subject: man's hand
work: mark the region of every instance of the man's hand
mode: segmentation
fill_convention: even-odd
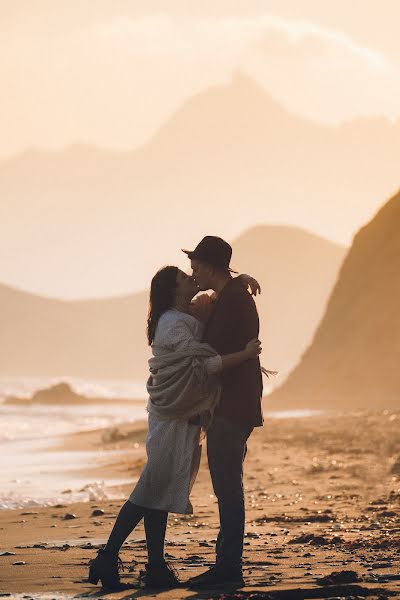
[[[250,286],[251,294],[257,297],[257,293],[261,294],[261,288],[257,280],[253,277],[247,274],[242,274],[238,276],[238,278],[247,290]]]
[[[246,346],[245,351],[246,354],[249,359],[256,358],[257,358],[262,351],[261,345],[261,341],[255,338],[249,341]]]

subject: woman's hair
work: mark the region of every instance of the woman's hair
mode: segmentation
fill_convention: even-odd
[[[147,327],[147,335],[149,346],[153,342],[157,325],[160,318],[164,312],[172,307],[174,301],[175,291],[177,284],[177,279],[178,267],[174,266],[166,266],[158,271],[153,278],[151,282]]]

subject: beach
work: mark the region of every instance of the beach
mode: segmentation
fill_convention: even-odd
[[[139,525],[122,548],[120,555],[125,565],[121,580],[133,588],[110,594],[87,583],[87,565],[106,540],[123,499],[129,494],[145,462],[146,420],[64,434],[54,439],[47,451],[80,455],[81,465],[75,465],[71,476],[93,486],[93,481],[106,480],[108,485],[80,502],[71,502],[73,496],[67,490],[53,507],[36,505],[0,511],[0,596],[12,598],[76,598],[80,597],[133,598],[148,595],[163,598],[335,598],[352,597],[389,598],[400,594],[400,413],[391,411],[365,412],[325,413],[305,417],[275,418],[267,415],[264,427],[255,429],[250,439],[245,465],[245,485],[247,520],[244,551],[244,574],[246,586],[241,590],[195,592],[185,588],[159,592],[141,590],[138,578],[147,560],[143,524]],[[218,513],[207,467],[206,450],[204,446],[201,467],[192,493],[193,515],[170,515],[167,530],[166,557],[177,568],[182,581],[207,569],[214,559],[214,547],[218,529]],[[85,464],[84,453],[98,454],[98,462]]]

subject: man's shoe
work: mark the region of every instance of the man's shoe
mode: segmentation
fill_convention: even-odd
[[[204,573],[192,578],[188,580],[188,585],[190,588],[203,589],[216,589],[228,587],[231,588],[239,588],[244,586],[244,580],[241,566],[217,564]]]
[[[169,563],[165,562],[158,565],[154,565],[146,564],[143,578],[143,582],[146,588],[171,588],[180,587],[181,583],[174,568]]]

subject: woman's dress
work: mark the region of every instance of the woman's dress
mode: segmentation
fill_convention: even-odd
[[[189,496],[199,468],[201,453],[200,426],[184,421],[163,420],[153,414],[149,414],[147,439],[146,440],[147,463],[129,499],[133,503],[143,507],[190,515],[193,511]],[[199,320],[188,314],[171,308],[162,315],[157,325],[153,345],[162,346],[169,352],[182,350],[194,340],[201,341],[203,332],[203,325]],[[206,369],[210,375],[219,371],[221,367],[221,356],[206,359]]]

